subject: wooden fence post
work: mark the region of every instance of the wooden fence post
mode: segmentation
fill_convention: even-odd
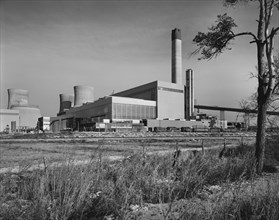
[[[202,141],[202,154],[203,156],[205,152],[204,147],[204,138]]]

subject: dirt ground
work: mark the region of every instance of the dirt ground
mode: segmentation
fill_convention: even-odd
[[[218,147],[222,147],[225,141],[227,146],[232,145],[238,145],[242,143],[253,143],[255,140],[254,134],[226,134],[222,136],[218,134],[196,133],[148,133],[144,134],[140,133],[91,133],[74,133],[74,134],[20,135],[0,137],[0,173],[8,171],[14,168],[18,170],[38,166],[39,168],[43,162],[49,164],[62,162],[69,159],[77,161],[88,161],[96,157],[101,154],[104,158],[113,159],[122,158],[140,152],[153,153],[165,151],[168,152],[177,149],[192,149],[201,150],[203,144],[204,148]]]

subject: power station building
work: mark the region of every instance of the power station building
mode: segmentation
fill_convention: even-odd
[[[39,108],[38,106],[30,105],[29,102],[29,92],[28,90],[20,89],[8,89],[8,104],[7,109],[1,109],[0,112],[0,132],[4,131],[5,130],[9,132],[11,131],[13,132],[17,130],[27,130],[36,128],[39,116],[40,117],[41,117],[41,113]]]
[[[0,132],[6,131],[7,132],[15,132],[19,123],[19,112],[18,110],[4,109],[0,109]]]
[[[143,124],[151,130],[157,127],[174,127],[178,128],[185,127],[191,127],[194,125],[203,126],[205,122],[199,121],[190,121],[194,113],[194,97],[193,70],[186,70],[186,81],[183,83],[182,64],[182,52],[181,31],[177,28],[172,30],[171,39],[172,43],[171,70],[171,82],[155,81],[119,92],[94,101],[94,88],[90,86],[74,86],[74,97],[67,94],[60,94],[60,105],[59,112],[56,117],[51,117],[51,130],[55,132],[67,129],[76,130],[82,130],[91,127],[98,128],[127,127],[131,128],[137,124],[145,123]]]
[[[156,105],[156,109],[155,114],[153,118],[162,119],[185,119],[184,114],[185,116],[184,109],[184,87],[183,85],[165,82],[159,81],[155,81],[150,83],[130,89],[114,94],[113,96],[127,97],[135,99],[142,99],[146,100],[155,101]]]

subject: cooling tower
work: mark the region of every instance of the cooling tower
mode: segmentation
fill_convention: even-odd
[[[8,107],[6,108],[10,109],[14,106],[20,107],[18,106],[20,106],[24,107],[29,106],[29,92],[27,90],[19,89],[8,89]]]
[[[74,107],[76,107],[80,106],[85,103],[89,102],[93,102],[94,100],[94,88],[89,86],[83,86],[79,85],[81,86],[74,86]]]
[[[29,103],[29,94],[28,90],[18,89],[8,89],[8,109],[17,110],[19,111],[19,126],[22,127],[31,128],[35,128],[37,125],[38,118],[41,117],[41,113],[39,107],[35,106],[31,106]]]
[[[14,106],[13,105],[12,110],[19,110],[19,126],[22,127],[34,128],[37,126],[38,118],[39,118],[41,117],[41,113],[39,108],[34,106],[22,107],[24,106]]]
[[[186,69],[186,78],[185,95],[185,118],[188,119],[192,116],[193,116],[194,112],[194,83],[193,85],[194,80],[193,75],[193,71],[192,69],[188,69],[187,71]]]
[[[174,28],[176,29],[172,30],[172,46],[171,65],[172,73],[171,78],[172,76],[171,82],[174,83],[178,84],[182,84],[182,46],[181,37],[181,33],[180,29]]]
[[[73,107],[74,100],[74,96],[72,95],[65,94],[61,94],[59,95],[60,99],[60,106],[59,113],[61,113],[65,111],[67,109],[71,109],[69,108]]]

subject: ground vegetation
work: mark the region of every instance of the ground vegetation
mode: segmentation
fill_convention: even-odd
[[[71,158],[65,158],[63,166],[50,166],[46,160],[43,169],[29,171],[23,169],[15,173],[1,173],[0,178],[0,219],[7,219],[107,219],[275,219],[279,219],[279,180],[276,166],[267,167],[265,171],[272,172],[271,176],[258,177],[255,171],[255,160],[253,156],[253,146],[243,144],[228,151],[219,157],[220,149],[192,152],[184,152],[177,148],[162,154],[147,154],[143,147],[140,151],[131,154],[120,160],[111,161],[103,157],[104,151],[100,148],[95,151],[94,157],[89,163],[77,166]],[[271,147],[275,147],[270,155],[275,161],[279,162],[279,153],[275,154],[278,139],[274,137],[267,144]]]

